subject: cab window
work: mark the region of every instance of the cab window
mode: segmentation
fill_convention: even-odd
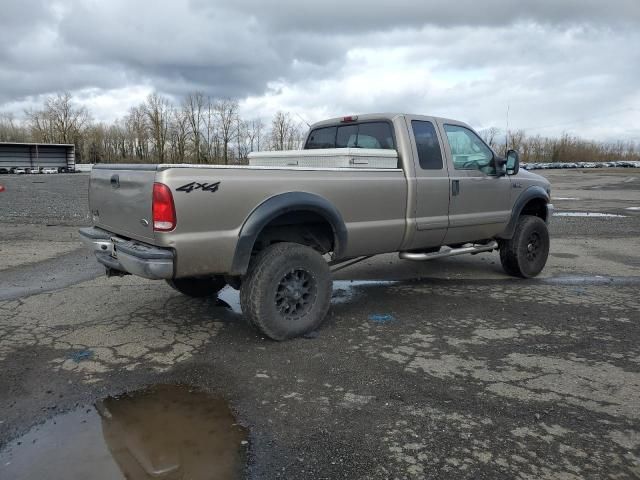
[[[386,122],[371,122],[369,123],[364,123],[359,125],[359,128],[356,147],[360,148],[381,149],[394,149],[395,147],[391,125]]]
[[[493,153],[489,147],[471,130],[462,126],[445,124],[444,126],[453,159],[454,168],[460,170],[479,170],[486,174],[491,175],[495,174],[495,168],[493,165]]]
[[[343,148],[354,147],[357,145],[358,129],[358,125],[347,125],[338,127],[336,141],[336,148]]]
[[[310,134],[304,149],[351,148],[382,149],[395,149],[395,143],[392,128],[388,122],[368,122],[357,124],[351,124],[329,127],[324,127],[313,130]]]
[[[305,145],[305,149],[320,149],[335,148],[336,132],[336,127],[334,126],[332,127],[319,128],[312,131]]]
[[[417,149],[419,163],[421,168],[427,170],[441,170],[443,166],[442,156],[440,147],[435,129],[432,123],[428,121],[423,121],[413,120],[411,122]]]

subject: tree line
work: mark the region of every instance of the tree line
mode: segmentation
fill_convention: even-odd
[[[76,145],[77,162],[82,163],[176,163],[245,164],[250,151],[271,150],[286,150],[299,148],[306,129],[287,112],[277,112],[268,124],[259,118],[245,119],[240,117],[238,100],[232,99],[216,99],[199,92],[188,93],[179,103],[157,93],[150,94],[144,102],[131,108],[125,116],[111,123],[94,122],[87,108],[77,105],[69,92],[46,97],[41,108],[25,110],[25,119],[19,121],[9,114],[0,114],[0,141],[56,143],[72,143]],[[493,126],[480,132],[484,140],[496,151],[501,153],[510,148],[517,149],[523,162],[593,162],[623,160],[640,160],[640,147],[635,141],[599,142],[586,140],[566,134],[554,138],[528,135],[524,130],[510,130],[505,133]]]
[[[200,92],[188,93],[179,104],[157,93],[150,94],[144,102],[131,108],[125,116],[111,123],[94,122],[87,107],[76,106],[70,93],[66,92],[46,98],[41,109],[25,110],[25,120],[19,121],[9,114],[0,115],[0,141],[56,143],[75,144],[78,163],[155,163],[244,164],[250,151],[297,149],[305,131],[289,112],[277,112],[268,126],[260,119],[242,119],[239,113],[239,102],[234,99],[215,99]]]
[[[479,132],[485,141],[496,151],[502,153],[509,149],[513,149],[519,152],[520,160],[526,163],[543,163],[558,162],[563,163],[586,162],[603,162],[624,160],[629,161],[640,161],[640,145],[633,141],[599,142],[582,139],[565,133],[558,137],[545,137],[538,135],[527,135],[524,130],[508,130],[505,135],[500,129],[493,127]]]

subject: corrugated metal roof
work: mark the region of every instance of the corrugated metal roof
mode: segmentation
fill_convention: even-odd
[[[0,142],[0,146],[6,145],[17,146],[48,146],[57,147],[55,146],[64,147],[75,147],[75,144],[67,144],[47,143],[25,142]]]

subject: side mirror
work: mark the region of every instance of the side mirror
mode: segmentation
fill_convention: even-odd
[[[499,156],[498,156],[494,153],[493,159],[491,161],[491,165],[495,170],[495,174],[498,178],[507,174],[507,172],[505,168],[507,161],[506,159]]]
[[[517,151],[511,149],[507,151],[506,158],[506,166],[507,174],[514,175],[518,173],[519,169],[519,155]]]

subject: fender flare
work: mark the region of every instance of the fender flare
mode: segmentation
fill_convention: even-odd
[[[503,231],[498,237],[502,239],[510,239],[513,237],[518,220],[523,209],[528,202],[535,199],[540,199],[544,201],[546,205],[549,205],[550,198],[545,189],[540,186],[535,185],[529,187],[521,193],[514,204],[509,222]],[[549,216],[548,212],[545,221],[549,222]]]
[[[279,216],[288,212],[301,211],[309,211],[321,215],[331,226],[334,237],[334,258],[340,258],[346,247],[347,241],[347,229],[340,213],[335,206],[326,199],[318,195],[305,192],[287,192],[270,197],[254,209],[244,221],[239,233],[230,273],[232,275],[244,275],[248,268],[255,242],[266,225]]]

